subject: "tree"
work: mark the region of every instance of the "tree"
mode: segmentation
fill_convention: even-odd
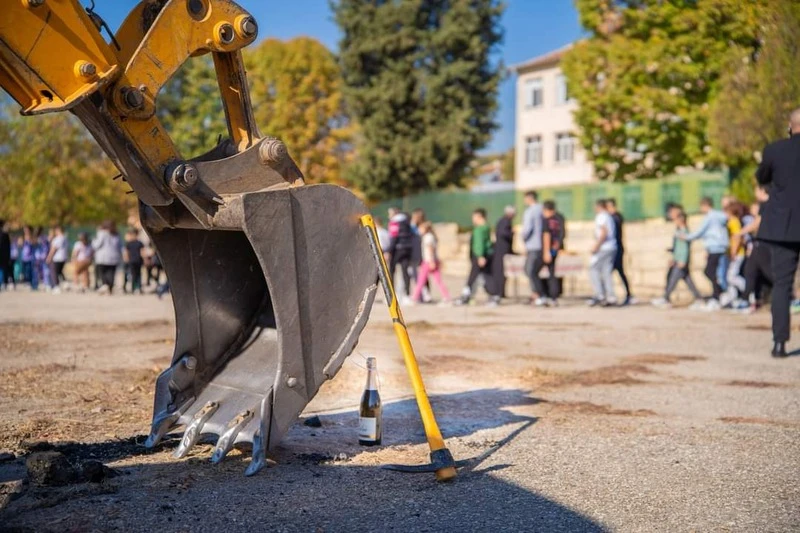
[[[309,182],[341,182],[341,167],[351,156],[350,144],[353,128],[345,114],[341,92],[341,78],[335,56],[318,41],[304,36],[284,42],[271,38],[243,52],[256,122],[262,134],[275,136],[283,140]],[[205,55],[192,59],[179,69],[161,91],[158,102],[159,115],[184,158],[197,156],[214,147],[220,138],[229,136],[211,55]]]
[[[562,66],[570,84],[570,90],[580,105],[574,117],[580,128],[580,140],[592,160],[598,178],[619,181],[636,178],[662,176],[681,166],[702,165],[713,159],[707,133],[709,106],[719,91],[720,73],[732,52],[756,51],[759,14],[767,0],[575,0],[582,24],[590,37],[577,43],[565,56]]]
[[[792,0],[774,0],[763,13],[758,27],[761,46],[755,55],[747,48],[736,49],[724,69],[720,83],[719,94],[711,106],[709,125],[709,138],[719,161],[735,168],[739,177],[733,187],[745,201],[751,197],[757,156],[765,145],[785,135],[789,113],[800,105],[800,78],[792,74],[800,62],[800,4]]]
[[[353,128],[344,110],[340,72],[334,55],[318,41],[307,37],[301,37],[285,42],[269,38],[245,54],[245,59],[256,121],[263,134],[277,137],[284,141],[307,181],[342,183],[341,168],[351,155],[350,144]]]
[[[228,132],[217,80],[211,55],[207,55],[191,58],[179,69],[161,90],[157,103],[158,116],[171,136],[182,156],[188,159],[202,154],[216,146],[220,136],[224,138],[228,136]]]
[[[18,115],[19,106],[5,98],[0,105],[0,217],[19,223],[41,226],[58,224],[69,225],[95,223],[107,218],[124,221],[135,202],[134,197],[124,194],[129,188],[122,180],[112,181],[117,171],[76,118],[66,112],[27,117]]]
[[[332,3],[336,21],[343,33],[339,60],[345,85],[344,94],[348,109],[361,128],[356,143],[357,159],[348,171],[352,180],[372,201],[460,184],[469,173],[468,167],[478,150],[485,146],[496,126],[497,89],[502,76],[502,66],[491,57],[503,37],[498,22],[504,6],[496,0],[340,0]]]

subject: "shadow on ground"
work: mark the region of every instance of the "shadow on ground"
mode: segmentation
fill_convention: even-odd
[[[495,455],[518,438],[528,438],[537,418],[515,415],[507,409],[539,402],[520,390],[489,389],[431,397],[445,435],[453,439],[463,438],[475,455],[471,464],[451,483],[437,484],[432,474],[402,474],[338,459],[340,451],[348,455],[365,450],[353,445],[356,412],[322,415],[322,429],[296,425],[275,455],[278,464],[249,479],[242,475],[249,460],[246,455],[233,454],[220,465],[208,464],[208,446],[186,461],[174,462],[164,452],[174,441],[155,451],[159,463],[145,462],[122,468],[123,475],[100,484],[49,489],[31,488],[0,512],[0,530],[31,531],[153,531],[221,531],[228,530],[273,531],[604,531],[603,526],[561,504],[492,474],[502,469],[504,478],[514,480],[513,464],[503,464]],[[414,400],[392,402],[385,406],[386,445],[396,448],[425,441]],[[90,444],[69,444],[59,447],[67,454],[111,460],[144,455],[136,437],[125,441]],[[497,429],[502,436],[497,441],[465,440],[483,429]],[[384,447],[377,452],[391,454],[393,448]]]

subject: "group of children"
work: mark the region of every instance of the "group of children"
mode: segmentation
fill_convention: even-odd
[[[441,277],[441,263],[438,251],[438,241],[431,222],[426,219],[424,210],[416,209],[409,215],[395,208],[389,208],[389,223],[385,228],[380,219],[376,218],[377,231],[384,256],[393,277],[399,265],[403,282],[400,292],[404,294],[404,304],[431,302],[430,280],[436,285],[442,296],[442,303],[446,304],[450,302],[450,295]]]
[[[701,200],[700,208],[704,216],[698,229],[693,232],[688,229],[687,216],[680,205],[671,205],[668,210],[668,217],[675,225],[671,255],[664,296],[652,301],[655,306],[669,306],[672,294],[680,281],[684,282],[695,300],[691,309],[712,311],[725,308],[748,311],[754,311],[760,303],[762,289],[771,283],[766,250],[754,237],[759,225],[759,202],[748,207],[731,197],[723,197],[721,210],[714,209],[713,200],[707,197]],[[690,272],[690,246],[694,240],[701,240],[708,255],[704,272],[712,286],[712,295],[703,297],[692,280]],[[767,198],[758,198],[763,202]]]
[[[113,222],[107,221],[99,226],[93,240],[87,233],[80,233],[70,251],[70,242],[62,228],[57,225],[46,233],[41,229],[35,231],[29,226],[24,227],[21,234],[14,238],[4,231],[4,223],[0,220],[0,288],[16,288],[18,284],[29,284],[31,290],[38,290],[41,285],[51,292],[57,293],[66,288],[85,292],[90,290],[92,270],[94,274],[94,290],[103,293],[113,293],[117,271],[121,265],[124,273],[123,292],[142,293],[142,268],[146,269],[148,287],[153,280],[159,286],[162,269],[157,255],[151,246],[145,244],[139,239],[140,232],[132,227],[125,233],[124,242],[120,237]],[[72,279],[68,281],[65,275],[65,265],[72,262]]]

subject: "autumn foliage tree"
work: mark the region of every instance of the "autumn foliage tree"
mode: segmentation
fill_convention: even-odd
[[[286,143],[293,157],[308,181],[342,183],[342,167],[351,155],[350,144],[353,128],[344,110],[342,95],[342,81],[335,56],[318,41],[305,36],[285,42],[275,39],[267,39],[245,54],[245,59],[256,121],[263,134],[278,137]]]
[[[130,188],[121,180],[112,180],[117,171],[77,119],[68,113],[59,113],[25,117],[19,115],[19,106],[9,98],[0,98],[0,218],[36,226],[46,226],[56,224],[69,225],[93,223],[109,218],[123,222],[134,205],[134,196],[124,194]]]
[[[578,43],[566,54],[562,65],[570,84],[570,91],[580,104],[574,118],[580,127],[580,139],[591,158],[599,179],[619,180],[662,176],[681,166],[702,165],[714,159],[712,147],[708,137],[709,106],[719,94],[722,71],[732,54],[753,54],[758,48],[759,16],[767,0],[575,0],[581,22],[589,35]]]
[[[349,142],[353,129],[344,113],[341,89],[341,77],[334,55],[318,41],[307,37],[300,37],[285,42],[275,39],[267,39],[243,52],[256,122],[262,134],[277,137],[284,141],[308,182],[341,182],[342,166],[350,155]],[[196,156],[215,146],[219,138],[228,136],[224,113],[211,57],[207,55],[191,59],[181,68],[161,91],[158,102],[160,116],[184,157]]]
[[[800,3],[794,0],[774,0],[764,9],[758,25],[760,49],[754,55],[748,47],[734,50],[722,74],[718,96],[711,105],[709,125],[709,138],[719,160],[737,170],[738,178],[734,183],[735,192],[744,199],[751,199],[754,182],[753,174],[758,156],[765,145],[786,135],[789,112],[800,106],[800,77],[794,74],[800,64]]]

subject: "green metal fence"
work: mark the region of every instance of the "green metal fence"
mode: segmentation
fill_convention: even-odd
[[[682,175],[675,175],[659,180],[644,180],[628,183],[596,183],[557,188],[544,188],[538,190],[540,201],[549,200],[555,201],[557,208],[568,220],[589,220],[594,217],[594,202],[600,198],[615,198],[624,216],[629,220],[639,220],[664,216],[667,203],[681,203],[690,215],[698,211],[700,199],[705,196],[711,197],[717,206],[728,188],[728,175],[723,172],[696,172]],[[500,217],[506,205],[514,205],[520,210],[524,208],[524,191],[508,191],[481,193],[458,189],[423,193],[377,204],[371,209],[377,216],[384,216],[389,207],[396,206],[408,211],[421,207],[432,222],[455,222],[463,227],[469,226],[472,211],[479,207],[486,209],[492,219]]]

